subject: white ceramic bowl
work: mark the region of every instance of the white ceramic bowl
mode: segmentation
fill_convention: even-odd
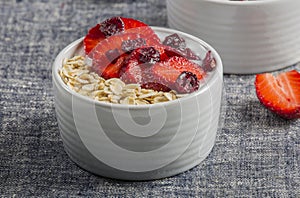
[[[203,58],[207,50],[211,50],[217,65],[216,69],[198,91],[180,99],[168,102],[150,105],[143,105],[139,106],[102,103],[78,94],[67,87],[57,73],[62,66],[63,59],[71,57],[82,50],[82,38],[75,41],[69,45],[59,53],[54,62],[52,71],[55,99],[56,112],[61,135],[65,149],[71,159],[84,169],[102,176],[127,180],[144,180],[155,179],[174,175],[187,170],[200,163],[209,153],[214,145],[218,124],[222,87],[222,64],[219,56],[213,48],[201,40],[193,36],[169,29],[152,27],[161,38],[175,32],[181,35],[192,49],[196,50]]]
[[[213,46],[218,52],[222,59],[224,67],[224,73],[234,73],[241,74],[256,73],[275,70],[292,65],[300,60],[300,16],[299,11],[300,5],[300,1],[296,0],[268,0],[246,1],[212,0],[167,0],[168,22],[170,27],[192,34],[204,40]]]

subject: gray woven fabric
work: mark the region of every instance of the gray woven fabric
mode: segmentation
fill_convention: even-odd
[[[272,114],[260,105],[256,97],[253,84],[255,75],[225,75],[224,82],[224,91],[219,128],[215,146],[206,160],[191,170],[170,178],[144,182],[126,182],[109,179],[96,176],[80,168],[70,160],[64,150],[58,129],[54,108],[51,74],[51,65],[55,57],[62,48],[72,41],[85,35],[87,29],[96,23],[108,17],[118,15],[136,18],[154,26],[167,26],[167,18],[165,1],[155,0],[138,1],[132,0],[120,1],[94,1],[90,0],[82,1],[48,1],[19,0],[0,2],[0,113],[0,196],[6,197],[51,196],[68,196],[77,197],[86,196],[109,197],[296,197],[300,197],[300,132],[300,120],[292,121],[286,121]],[[284,70],[289,70],[295,68],[299,70],[300,66],[295,65]]]

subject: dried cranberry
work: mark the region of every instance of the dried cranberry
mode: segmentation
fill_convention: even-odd
[[[106,52],[105,53],[106,56],[111,63],[115,63],[117,59],[120,55],[119,51],[116,47],[116,49],[109,50]]]
[[[151,89],[157,91],[159,91],[168,92],[172,90],[168,87],[160,83],[156,82],[148,82],[141,85],[141,87],[145,89]]]
[[[193,60],[200,60],[200,57],[195,54],[190,48],[187,48],[183,49],[179,49],[179,51],[183,54],[181,55],[188,59]]]
[[[185,40],[177,34],[175,32],[174,34],[167,36],[163,42],[164,45],[170,46],[174,48],[185,48],[186,46]]]
[[[190,72],[184,71],[178,76],[178,77],[175,83],[175,86],[178,92],[181,93],[191,93],[198,90],[199,88],[199,82],[196,75]]]
[[[165,54],[169,57],[178,56],[182,57],[183,56],[182,52],[181,52],[178,50],[170,47],[166,47],[164,50]]]
[[[181,48],[177,49],[169,47],[166,47],[164,50],[167,56],[170,57],[177,56],[184,57],[191,60],[200,60],[200,57],[195,54],[190,48]]]
[[[131,40],[127,40],[122,42],[121,49],[125,52],[131,52],[133,50],[143,46],[146,45],[146,42],[144,38],[136,38],[138,39]]]
[[[141,63],[151,63],[153,64],[160,61],[160,55],[159,51],[158,51],[153,47],[144,47],[146,48],[141,48],[137,50],[138,56],[138,61]]]
[[[205,58],[204,58],[202,67],[204,71],[209,72],[215,69],[216,67],[216,62],[215,58],[211,55],[211,51],[208,51],[206,54]]]
[[[125,29],[124,23],[120,17],[114,17],[109,19],[108,19],[100,24],[100,28],[99,28],[102,33],[107,37],[114,35],[120,32],[123,32]]]

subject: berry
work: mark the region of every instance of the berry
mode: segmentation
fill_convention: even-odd
[[[143,88],[151,89],[159,91],[168,91],[174,89],[181,93],[190,93],[199,89],[199,80],[203,78],[205,74],[204,70],[198,65],[187,59],[197,60],[201,60],[190,48],[186,48],[185,40],[177,34],[170,35],[165,38],[162,45],[158,37],[151,28],[142,22],[133,19],[120,17],[113,17],[102,22],[90,29],[84,40],[85,52],[92,61],[92,69],[105,79],[114,78],[119,78],[126,83],[138,83]]]
[[[215,58],[212,57],[211,52],[212,51],[208,51],[206,54],[206,55],[203,61],[202,67],[204,71],[209,72],[214,70],[216,66],[216,63]]]
[[[97,24],[97,25],[90,29],[85,37],[83,41],[84,45],[84,48],[87,55],[99,42],[100,42],[106,38],[106,37],[100,30],[100,24]]]
[[[278,115],[282,117],[287,119],[300,118],[300,73],[295,70],[290,71],[286,72],[280,74],[276,77],[269,73],[259,74],[256,75],[255,85],[256,89],[256,93],[259,100],[266,108]]]
[[[101,23],[99,28],[102,33],[107,37],[114,35],[125,30],[124,23],[120,17],[112,17],[114,18],[110,18]]]
[[[172,34],[166,37],[165,38],[163,42],[164,45],[169,46],[173,48],[185,48],[186,46],[185,40],[177,34],[175,33],[173,34]]]
[[[138,56],[138,61],[141,63],[152,63],[152,64],[160,61],[160,55],[159,51],[158,51],[153,47],[144,47],[146,48],[141,48],[137,50]]]
[[[123,41],[129,40],[133,40],[141,37],[139,36],[141,35],[130,33],[121,33],[123,34],[119,34],[111,36],[103,40],[90,52],[88,56],[93,60],[92,68],[100,75],[101,75],[105,67],[106,67],[113,62],[114,62],[114,59],[123,54],[124,54],[121,49],[121,45]],[[119,54],[117,57],[115,56]]]
[[[172,89],[176,89],[175,84],[176,81],[181,72],[177,70],[173,67],[166,61],[164,61],[153,65],[151,73],[153,74],[154,80],[155,78],[157,83],[158,82]]]
[[[131,83],[138,83],[142,84],[147,82],[151,82],[154,80],[153,77],[151,68],[153,64],[154,64],[161,61],[161,58],[167,58],[165,54],[164,53],[164,48],[160,45],[158,46],[146,47],[142,47],[134,50],[127,58],[124,63],[124,67],[122,67],[121,75],[121,79],[126,82]]]
[[[178,49],[181,53],[183,57],[184,57],[191,60],[200,60],[200,57],[195,54],[190,48],[186,48],[182,49]]]
[[[183,71],[178,77],[175,84],[176,90],[180,93],[191,93],[198,90],[199,88],[199,82],[195,74],[191,73],[192,72]]]
[[[192,73],[196,76],[197,80],[199,80],[203,78],[205,74],[203,70],[196,64],[183,57],[174,56],[164,61],[159,62],[153,65],[152,68],[152,72],[155,79],[159,82],[166,86],[176,90],[181,91],[182,90],[177,90],[176,83],[176,82],[178,78],[182,73],[183,72],[188,72]]]
[[[180,72],[180,73],[184,71],[188,71],[193,73],[197,76],[198,80],[202,79],[204,77],[205,73],[201,67],[195,63],[183,57],[174,56],[161,63],[162,66],[169,66]]]
[[[133,60],[125,61],[124,67],[123,68],[120,73],[120,79],[126,83],[134,83],[141,84],[141,85],[148,82],[152,82],[153,81],[153,77],[151,71],[151,66],[150,66],[147,64],[139,64],[137,60],[135,59]]]
[[[116,48],[114,49],[112,49],[105,52],[105,55],[109,61],[113,63],[116,62],[117,59],[120,55],[120,53],[118,49]]]
[[[119,73],[121,69],[121,68],[123,65],[125,57],[124,55],[123,55],[119,57],[115,60],[116,61],[109,64],[109,65],[102,70],[101,76],[106,79],[115,78],[119,78]]]
[[[147,89],[151,89],[157,91],[168,92],[172,90],[168,87],[160,83],[156,82],[148,82],[143,84],[142,83],[141,87]]]
[[[117,17],[113,17],[102,22],[91,28],[88,32],[83,41],[86,54],[87,54],[100,42],[106,38],[121,33],[121,32],[125,33],[133,33],[143,35],[142,37],[146,39],[147,40],[152,40],[152,44],[156,44],[160,43],[160,41],[158,37],[151,28],[144,23],[140,21],[133,19],[129,18]]]
[[[200,57],[195,54],[190,48],[180,48],[178,49],[172,48],[168,46],[165,47],[165,52],[168,57],[177,56],[185,57],[186,58],[190,60],[200,60]]]
[[[96,72],[101,76],[105,67],[106,67],[110,64],[115,62],[118,57],[124,54],[124,55],[128,56],[128,54],[123,52],[122,48],[122,44],[127,41],[139,40],[144,39],[146,43],[146,45],[151,45],[152,43],[151,37],[149,40],[142,38],[144,36],[139,34],[133,33],[129,33],[125,32],[127,33],[120,33],[109,37],[105,39],[98,43],[98,45],[87,55],[93,60],[92,65],[92,69]]]
[[[190,48],[186,48],[186,43],[184,39],[177,34],[175,33],[164,38],[163,45],[167,46],[166,49],[166,53],[169,57],[176,56],[182,56],[188,59],[193,60],[200,60],[200,57],[195,54]]]
[[[145,39],[141,38],[136,38],[138,39],[130,40],[126,40],[122,42],[121,49],[125,52],[131,52],[133,50],[146,45],[146,43]]]
[[[148,62],[142,62],[146,58],[143,58],[143,54],[144,48],[138,48],[133,51],[127,58],[124,62],[124,66],[121,71],[120,74],[121,81],[122,80],[126,83],[135,83],[142,84],[152,80],[152,76],[150,70],[150,68],[152,64]],[[140,59],[142,57],[142,61]]]

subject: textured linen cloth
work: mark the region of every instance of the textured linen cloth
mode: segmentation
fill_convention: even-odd
[[[139,19],[151,25],[167,27],[166,1],[156,0],[134,1],[136,0],[98,1],[87,0],[83,1],[59,0],[27,1],[0,1],[0,132],[0,197],[46,197],[66,196],[77,197],[196,197],[300,197],[300,175],[299,171],[300,155],[300,120],[287,121],[276,116],[261,106],[255,94],[254,81],[254,75],[224,75],[224,85],[220,121],[215,145],[211,153],[201,164],[190,170],[172,177],[158,180],[142,182],[128,182],[110,179],[94,175],[82,169],[72,162],[64,150],[62,141],[60,137],[54,109],[54,102],[51,75],[51,65],[56,55],[68,44],[78,38],[84,36],[89,28],[106,18],[117,15]],[[300,69],[300,65],[295,65],[281,71],[293,69]]]

